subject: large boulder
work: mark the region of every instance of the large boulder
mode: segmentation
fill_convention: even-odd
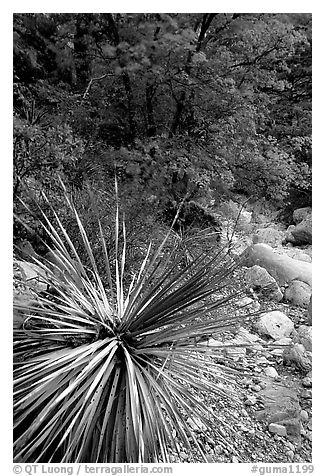
[[[285,233],[281,231],[271,227],[266,227],[268,228],[261,228],[257,230],[253,236],[253,243],[264,243],[268,244],[273,247],[281,246],[282,243],[285,237]]]
[[[46,273],[41,267],[36,264],[25,261],[16,260],[16,263],[22,272],[23,280],[33,291],[38,292],[46,291],[48,287],[48,283],[46,279]]]
[[[292,280],[289,284],[284,293],[285,300],[293,304],[307,309],[309,304],[312,291],[311,286],[310,286],[304,282],[297,280]]]
[[[289,337],[294,329],[294,325],[290,318],[280,311],[271,311],[262,315],[255,324],[256,330],[262,335],[266,335],[271,337],[276,340],[285,337]]]
[[[302,221],[296,225],[296,226],[291,232],[295,240],[295,244],[312,244],[312,217],[313,216],[309,215]]]
[[[255,265],[246,271],[246,281],[248,285],[255,290],[260,292],[268,297],[273,300],[280,302],[283,297],[282,293],[275,279],[263,268],[257,265]]]
[[[303,261],[311,263],[312,261],[310,254],[309,254],[303,250],[293,247],[294,248],[289,248],[285,249],[285,254],[291,258],[301,261]]]
[[[34,292],[32,288],[26,281],[26,275],[21,267],[18,263],[14,258],[13,267],[13,299],[14,303],[13,314],[13,328],[21,328],[24,322],[25,318],[24,313],[18,308],[21,306],[28,308],[34,305],[36,299],[37,293]]]
[[[303,207],[305,208],[301,208],[294,210],[293,215],[293,221],[296,225],[297,224],[301,222],[306,218],[312,214],[312,208],[310,207]]]
[[[228,356],[235,358],[241,357],[245,356],[246,352],[246,345],[255,347],[260,347],[259,343],[264,342],[256,335],[251,333],[243,327],[240,327],[237,332],[233,339],[225,341],[226,347],[225,349]]]
[[[275,423],[285,427],[287,435],[294,440],[300,441],[300,418],[301,410],[297,394],[294,389],[281,385],[272,383],[266,386],[259,394],[259,396],[263,402],[264,406],[264,409],[256,412],[256,417],[258,421],[263,421],[268,425]]]
[[[310,299],[307,310],[307,324],[311,325],[312,323],[312,296],[311,294]]]
[[[262,350],[261,344],[263,341],[260,337],[254,334],[250,333],[246,328],[240,327],[235,335],[232,339],[228,339],[224,342],[218,339],[219,335],[214,333],[211,338],[206,342],[199,343],[205,346],[205,345],[209,347],[219,347],[222,352],[226,355],[234,359],[237,359],[245,356],[246,352],[246,346],[248,346],[249,350]]]
[[[268,245],[261,243],[253,245],[246,249],[242,256],[242,263],[244,266],[251,267],[255,265],[258,265],[266,269],[269,274],[276,280],[279,286],[282,286],[295,279],[306,283],[312,286],[312,267],[311,263],[296,260],[285,255],[279,255]]]
[[[284,240],[285,243],[295,243],[295,239],[293,235],[292,234],[292,230],[295,229],[295,225],[290,225],[287,229],[285,233]]]
[[[305,372],[309,372],[312,367],[312,356],[311,352],[306,350],[303,344],[299,343],[295,343],[294,345],[289,347],[284,350],[282,356],[284,365],[292,365]]]
[[[297,338],[299,342],[303,345],[306,350],[311,352],[312,350],[312,327],[310,326],[302,325],[298,327],[297,332]]]
[[[33,307],[35,307],[38,303],[35,296],[33,295],[31,291],[27,290],[23,292],[17,292],[14,290],[13,296],[14,300],[13,317],[13,329],[22,328],[23,324],[25,321],[25,313],[18,307],[22,306],[26,309]]]

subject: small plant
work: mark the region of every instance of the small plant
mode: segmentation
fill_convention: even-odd
[[[179,267],[179,258],[173,250],[167,256],[162,252],[168,235],[154,254],[148,246],[147,255],[128,288],[124,288],[124,277],[127,242],[125,223],[120,220],[117,206],[115,237],[115,271],[111,270],[108,249],[100,222],[99,233],[109,286],[105,288],[89,240],[76,210],[65,191],[65,197],[74,215],[91,266],[84,265],[59,217],[53,209],[54,221],[50,221],[44,213],[42,224],[52,243],[52,263],[41,259],[34,260],[41,270],[50,291],[37,297],[33,304],[14,303],[15,310],[25,313],[24,322],[14,333],[14,453],[16,462],[90,462],[94,463],[147,462],[168,462],[171,452],[179,452],[178,440],[190,451],[195,446],[205,460],[205,454],[189,422],[192,417],[206,425],[218,425],[218,415],[206,406],[198,394],[204,392],[227,399],[233,404],[236,397],[222,385],[231,377],[216,361],[207,357],[218,349],[197,344],[199,340],[208,339],[211,335],[233,328],[239,317],[231,317],[227,309],[230,300],[238,294],[225,292],[227,280],[237,265],[221,251],[211,259],[204,255],[196,257],[184,268]]]

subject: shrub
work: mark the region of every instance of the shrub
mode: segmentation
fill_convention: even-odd
[[[15,311],[24,313],[24,322],[14,333],[14,453],[16,462],[154,462],[169,461],[170,450],[179,451],[175,435],[189,451],[194,444],[205,461],[205,455],[186,417],[194,417],[206,425],[215,425],[219,417],[200,400],[199,394],[204,391],[227,400],[233,406],[236,399],[232,393],[224,390],[223,384],[229,377],[212,358],[207,366],[207,354],[221,349],[198,345],[197,341],[228,329],[232,329],[239,317],[231,317],[227,310],[228,302],[238,294],[224,291],[236,264],[220,253],[212,258],[202,255],[195,258],[183,269],[178,268],[180,259],[174,249],[166,256],[163,251],[167,235],[151,259],[150,246],[139,270],[129,287],[125,290],[126,233],[125,224],[120,222],[118,207],[116,215],[114,273],[111,268],[105,236],[99,222],[99,234],[108,281],[107,289],[103,284],[90,242],[75,207],[65,191],[65,198],[75,218],[90,266],[85,266],[60,219],[52,207],[52,221],[44,213],[42,226],[54,245],[52,262],[35,258],[50,291],[38,296],[34,303],[14,302]]]

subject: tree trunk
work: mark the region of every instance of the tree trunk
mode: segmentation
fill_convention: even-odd
[[[134,142],[136,134],[136,125],[135,114],[136,110],[134,100],[130,77],[127,71],[122,71],[122,79],[126,95],[128,108],[128,117],[129,131],[130,141]],[[113,40],[114,46],[118,46],[120,39],[118,29],[116,23],[112,14],[102,14],[107,18],[109,26],[110,26]],[[121,68],[123,66],[120,64]]]
[[[153,85],[148,82],[147,81],[146,88],[146,101],[147,123],[147,137],[151,137],[156,135],[156,126],[154,116],[153,101],[153,97],[154,91]]]
[[[180,123],[185,106],[186,96],[186,92],[187,91],[183,90],[180,95],[179,99],[176,102],[176,107],[169,134],[169,138],[176,134],[178,128]],[[206,33],[211,24],[212,21],[216,14],[204,14],[202,19],[200,31],[195,50],[197,54],[201,50],[203,41]],[[193,53],[189,52],[187,56],[186,65],[185,63],[184,69],[187,74],[190,75],[191,69],[191,65]],[[195,30],[199,27],[199,23],[196,24]],[[190,95],[193,96],[193,91]]]

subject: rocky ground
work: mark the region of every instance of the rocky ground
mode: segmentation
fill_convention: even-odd
[[[256,346],[246,350],[238,347],[239,355],[232,348],[232,353],[223,352],[222,362],[228,367],[235,369],[238,373],[235,386],[240,402],[238,406],[231,408],[223,401],[215,401],[208,395],[201,395],[207,406],[216,411],[219,419],[231,428],[221,428],[221,433],[227,441],[227,445],[219,444],[220,437],[212,430],[194,423],[193,427],[208,461],[228,463],[233,462],[262,462],[266,463],[291,462],[311,462],[312,454],[312,414],[311,373],[298,367],[294,362],[285,362],[283,358],[283,349],[268,348],[268,344],[273,343],[273,339],[260,338],[256,330],[257,318],[245,319],[237,336],[243,333],[243,341],[249,341],[252,336],[257,338]],[[280,303],[275,307],[293,320],[296,330],[308,320],[307,311]],[[190,455],[180,448],[180,456],[174,455],[172,459],[176,462],[203,462],[203,458],[196,452]],[[269,311],[275,308],[274,304],[265,299],[261,303],[261,310]],[[234,336],[225,336],[225,343]]]
[[[237,245],[235,253],[241,253],[251,245],[249,254],[235,273],[232,283],[234,290],[246,286],[247,296],[234,303],[232,309],[227,308],[227,312],[240,313],[242,319],[236,333],[211,336],[210,340],[199,345],[252,344],[250,348],[236,347],[220,350],[217,356],[220,364],[235,371],[235,381],[232,387],[236,392],[239,401],[232,406],[222,400],[217,400],[206,393],[199,396],[211,411],[218,415],[219,423],[213,428],[207,428],[195,419],[189,420],[202,451],[209,462],[244,462],[248,463],[311,462],[312,454],[312,386],[311,363],[312,351],[311,328],[311,225],[309,212],[304,209],[294,215],[294,224],[285,231],[281,225],[267,222],[252,226],[250,222],[250,214],[246,215],[247,223],[242,225],[242,230],[232,236]],[[204,462],[203,457],[194,445],[190,455],[179,443],[179,454],[171,454],[171,462]],[[43,285],[34,264],[23,270],[29,281],[35,281],[35,290],[41,291]],[[34,296],[16,287],[15,294],[32,300]],[[22,265],[15,262],[15,273],[19,279]],[[14,321],[17,326],[22,317],[16,314]],[[258,314],[247,318],[247,312]]]
[[[251,214],[247,213],[240,231],[232,235],[238,255],[251,246],[248,256],[236,273],[233,282],[234,289],[242,287],[244,282],[249,288],[249,292],[242,302],[248,312],[260,312],[259,316],[243,318],[241,326],[235,335],[216,336],[212,344],[232,342],[245,343],[250,342],[255,345],[247,349],[240,348],[223,351],[223,364],[238,371],[235,387],[240,403],[231,409],[222,401],[212,402],[207,394],[203,396],[207,406],[217,411],[218,416],[229,428],[220,430],[229,444],[225,445],[219,443],[220,438],[213,429],[194,427],[208,461],[215,462],[261,462],[265,463],[294,462],[306,463],[312,461],[312,376],[311,372],[312,346],[311,291],[311,209],[301,209],[294,212],[292,225],[286,230],[283,226],[265,219],[259,224],[251,224]],[[198,453],[190,455],[180,448],[180,457],[175,455],[173,460],[180,462],[204,461]],[[232,312],[239,312],[235,302]]]

